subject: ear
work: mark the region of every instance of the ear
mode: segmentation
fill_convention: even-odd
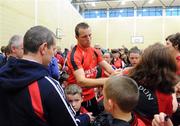
[[[81,97],[81,104],[83,101],[83,97]]]
[[[83,98],[81,99],[83,103],[84,96],[80,96]]]
[[[173,46],[176,47],[174,48],[178,50],[178,45]]]
[[[46,42],[42,44],[41,44],[39,48],[40,52],[41,55],[45,55],[46,54],[47,46],[47,42]]]
[[[11,48],[11,52],[13,52],[14,54],[16,47],[14,46],[9,47]]]
[[[76,34],[75,38],[78,39],[78,36]]]
[[[112,100],[113,99],[108,99],[107,104],[108,102],[108,109],[107,107],[108,111],[112,111],[114,106],[114,104]]]

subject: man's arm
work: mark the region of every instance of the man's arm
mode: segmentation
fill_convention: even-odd
[[[105,71],[109,73],[110,74],[112,74],[114,71],[111,65],[107,63],[107,62],[103,60],[103,62],[102,60],[99,64],[103,69],[104,67]]]
[[[73,73],[75,77],[78,84],[83,87],[91,87],[104,85],[108,78],[101,78],[95,79],[97,78],[92,79],[90,78],[86,78],[85,75],[84,71],[81,67],[80,69],[74,71]]]

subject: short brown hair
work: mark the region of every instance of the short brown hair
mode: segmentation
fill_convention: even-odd
[[[82,22],[78,24],[77,24],[75,28],[75,35],[78,36],[79,36],[79,29],[85,29],[89,28],[89,25],[87,23],[83,22]]]
[[[129,56],[132,52],[133,53],[141,55],[141,50],[136,46],[135,46],[131,48],[128,53],[129,53]]]
[[[37,53],[39,48],[42,45],[40,44],[47,43],[47,47],[50,48],[54,43],[55,45],[55,37],[54,33],[47,28],[43,26],[35,26],[31,28],[25,33],[24,38],[24,53],[27,54],[29,52],[33,53]]]
[[[4,53],[5,53],[6,46],[1,46],[1,52]]]
[[[68,85],[65,89],[65,94],[68,95],[73,95],[77,94],[82,95],[82,88],[76,84],[72,84]]]
[[[121,76],[117,75],[109,78],[104,87],[105,94],[107,98],[108,99],[112,99],[118,106],[121,111],[126,112],[130,112],[134,109],[138,102],[139,98],[139,94],[138,87],[135,81],[132,79],[126,76]]]
[[[167,41],[175,34],[170,34],[172,35],[168,35],[165,39]]]
[[[172,34],[174,35],[170,36],[168,40],[171,42],[173,47],[175,48],[176,47],[179,52],[180,50],[180,33],[175,33],[177,34]]]

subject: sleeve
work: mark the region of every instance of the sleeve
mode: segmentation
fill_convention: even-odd
[[[97,59],[98,63],[102,61],[103,61],[102,54],[100,51],[100,50],[95,49],[94,51],[96,56],[97,56]]]
[[[165,111],[165,113],[171,116],[172,116],[173,112],[173,106],[172,102],[173,100],[172,96],[168,96],[170,97],[166,99],[167,101],[167,105]]]
[[[71,51],[73,52],[69,53],[67,61],[68,67],[73,71],[77,70],[78,69],[82,68],[83,56],[82,55],[77,53],[77,52],[73,50]]]
[[[80,115],[75,117],[76,119],[77,124],[78,122],[78,126],[89,126],[90,124],[90,119],[88,115],[86,114],[80,114]]]
[[[77,124],[72,111],[69,107],[65,100],[62,88],[54,83],[51,79],[47,78],[50,82],[51,83],[46,82],[46,84],[42,84],[42,85],[44,88],[42,89],[41,87],[41,89],[43,93],[41,97],[42,97],[43,101],[43,107],[45,115],[45,119],[46,119],[49,125],[54,126],[65,126],[63,125],[70,126],[78,126],[78,124]]]

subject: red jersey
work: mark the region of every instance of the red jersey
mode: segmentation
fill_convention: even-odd
[[[76,45],[72,50],[69,54],[68,52],[67,60],[67,64],[69,68],[69,76],[68,80],[67,80],[69,84],[77,84],[76,80],[73,74],[74,71],[79,69],[82,68],[83,68],[85,75],[86,78],[96,78],[97,70],[98,63],[102,61],[103,60],[101,55],[100,52],[95,49],[91,47],[84,49],[79,46],[81,45]],[[86,88],[82,87],[83,91],[84,101],[90,100],[91,99],[95,97],[94,88]]]
[[[143,86],[139,86],[140,93],[140,97],[139,102],[136,108],[135,109],[137,117],[141,119],[146,125],[147,126],[151,126],[152,120],[155,114],[162,112],[166,113],[167,115],[171,116],[173,112],[172,97],[172,95],[170,94],[166,94],[159,91],[155,91],[154,93],[148,89],[144,88]]]
[[[172,105],[173,98],[171,94],[167,94],[157,91],[156,90],[157,101],[158,99],[158,104],[159,112],[163,112],[170,116],[172,115],[173,111],[173,103]]]

